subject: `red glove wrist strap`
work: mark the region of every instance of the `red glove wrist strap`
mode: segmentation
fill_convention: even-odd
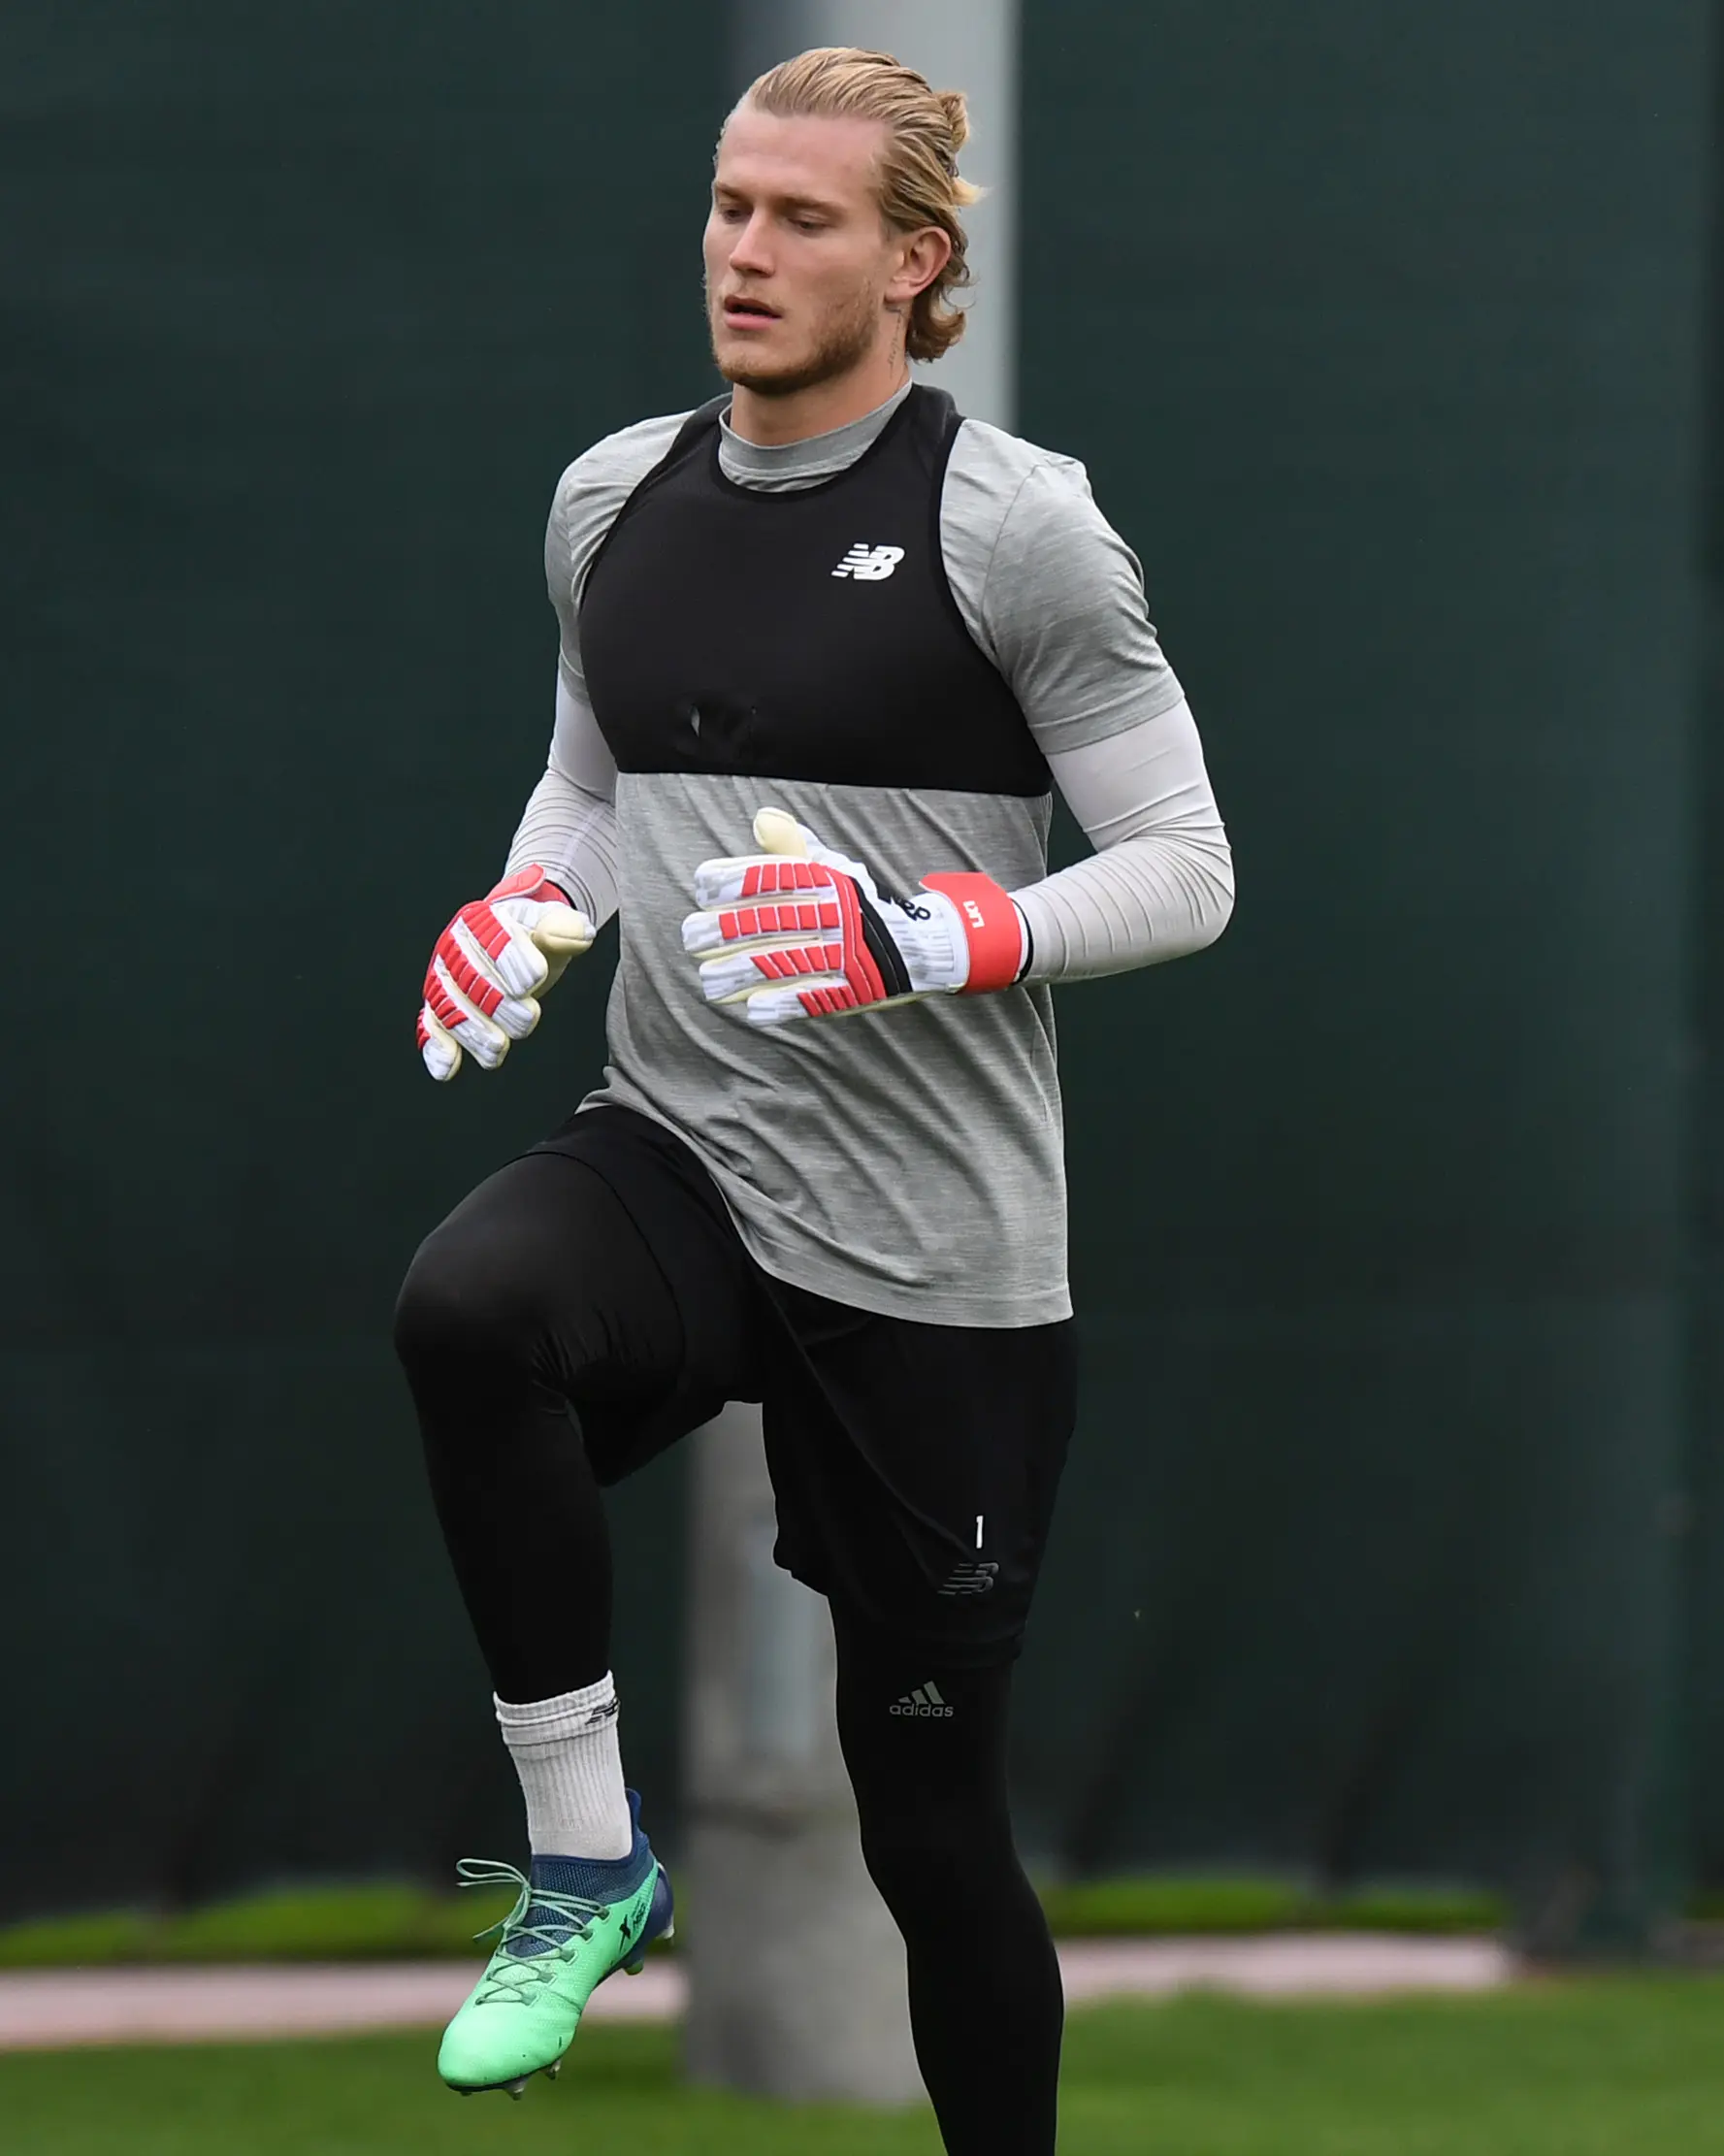
[[[562,888],[550,879],[538,865],[533,864],[502,881],[487,896],[487,902],[504,898],[519,897],[541,898],[548,894],[561,903],[573,904]]]
[[[935,873],[923,879],[925,888],[940,892],[957,905],[969,945],[970,966],[963,994],[989,993],[1014,984],[1024,958],[1022,920],[1010,896],[987,875],[970,872]]]

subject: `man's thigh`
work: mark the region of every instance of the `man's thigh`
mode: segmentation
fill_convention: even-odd
[[[554,1140],[500,1169],[471,1192],[420,1248],[407,1279],[397,1316],[397,1340],[416,1390],[435,1403],[472,1391],[496,1403],[510,1387],[538,1387],[573,1411],[599,1481],[614,1483],[719,1411],[728,1399],[750,1396],[757,1357],[758,1311],[750,1269],[722,1210],[715,1217],[683,1163],[656,1147],[634,1144],[628,1127],[595,1115],[570,1145]]]
[[[580,1114],[513,1167],[599,1192],[582,1199],[578,1262],[586,1282],[582,1368],[564,1388],[578,1414],[595,1472],[602,1484],[619,1481],[735,1399],[758,1399],[763,1307],[750,1262],[719,1195],[693,1154],[670,1134],[626,1109],[602,1108]]]

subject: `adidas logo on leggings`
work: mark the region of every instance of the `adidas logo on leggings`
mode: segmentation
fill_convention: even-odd
[[[928,1718],[952,1717],[955,1711],[949,1704],[945,1703],[935,1684],[930,1682],[902,1697],[888,1710],[893,1715]]]

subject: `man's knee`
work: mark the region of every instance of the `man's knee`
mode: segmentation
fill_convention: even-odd
[[[864,1862],[871,1878],[890,1902],[898,1891],[915,1892],[919,1884],[940,1878],[963,1840],[951,1820],[918,1804],[898,1806],[878,1799],[861,1809],[860,1831]]]
[[[978,1864],[985,1869],[1012,1849],[1010,1804],[1003,1758],[991,1739],[975,1746],[966,1732],[950,1723],[937,1726],[919,1725],[867,1756],[847,1746],[864,1860],[883,1893],[893,1884],[923,1885]]]
[[[1017,1875],[1018,1864],[1004,1797],[932,1804],[925,1799],[896,1805],[877,1791],[860,1810],[861,1842],[865,1867],[879,1893],[901,1924],[907,1917],[919,1925],[937,1920],[935,1907],[958,1913],[1004,1889]]]
[[[531,1272],[492,1246],[480,1252],[454,1219],[436,1229],[417,1250],[400,1291],[394,1317],[393,1336],[397,1355],[409,1372],[451,1361],[491,1360],[512,1362],[529,1354],[543,1315]]]

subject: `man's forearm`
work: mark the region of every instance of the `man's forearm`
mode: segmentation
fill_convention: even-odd
[[[595,926],[601,926],[617,910],[616,818],[612,800],[577,784],[552,765],[533,792],[509,850],[506,872],[511,874],[535,862]]]
[[[1029,930],[1031,954],[1025,981],[1056,982],[1111,974],[1188,955],[1216,941],[1231,916],[1234,888],[1230,849],[1207,775],[1194,722],[1184,702],[1142,726],[1100,742],[1050,758],[1056,783],[1098,852],[1036,884],[1012,893]]]
[[[528,802],[508,853],[507,870],[510,874],[535,863],[598,928],[617,910],[615,766],[600,733],[576,665],[565,655],[558,671],[553,733],[547,768]]]

